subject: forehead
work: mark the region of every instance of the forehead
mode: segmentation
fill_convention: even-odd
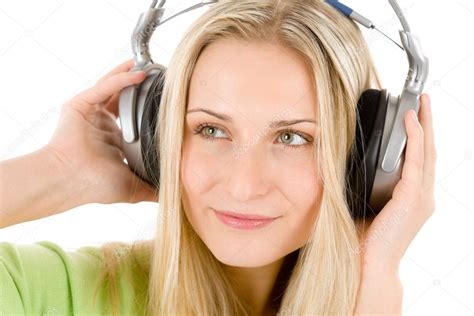
[[[266,114],[268,118],[281,113],[297,113],[297,116],[316,118],[316,91],[310,75],[310,70],[301,57],[291,49],[273,43],[253,41],[251,42],[225,38],[212,43],[203,50],[195,66],[190,83],[188,109],[202,107],[225,112],[233,116],[244,116],[249,119]]]

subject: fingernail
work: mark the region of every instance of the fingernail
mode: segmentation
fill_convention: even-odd
[[[417,115],[415,111],[416,110],[410,110],[411,112],[411,114],[410,114],[413,121],[416,122],[418,121]]]
[[[142,70],[134,70],[136,71],[132,71],[131,74],[136,75],[137,74],[141,74],[145,72]]]
[[[145,77],[145,72],[143,70],[139,70],[137,71],[133,71],[131,76],[133,77],[140,78]]]
[[[426,104],[427,106],[428,112],[431,112],[431,100],[429,96],[430,95],[426,95],[426,100],[427,100]]]

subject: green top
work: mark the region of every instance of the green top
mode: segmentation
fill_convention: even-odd
[[[110,302],[106,283],[101,285],[97,294],[95,305],[93,305],[93,298],[102,268],[103,256],[100,248],[89,246],[83,247],[71,252],[63,249],[55,243],[47,241],[42,241],[32,244],[14,244],[6,242],[0,242],[0,315],[109,315],[113,309],[106,303]],[[122,259],[119,263],[117,272],[120,306],[120,315],[143,315],[147,285],[144,280],[137,277],[135,266]]]

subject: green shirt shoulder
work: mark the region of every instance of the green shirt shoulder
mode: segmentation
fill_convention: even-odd
[[[111,313],[110,298],[108,287],[108,282],[104,282],[97,288],[104,266],[104,257],[100,247],[86,246],[73,251],[66,251],[55,243],[48,241],[42,241],[32,244],[16,244],[5,242],[0,242],[0,315],[107,315]],[[139,267],[128,260],[119,260],[116,272],[118,295],[120,306],[120,315],[142,315],[147,291],[147,277],[138,277]],[[127,249],[121,248],[124,253]],[[94,293],[96,297],[94,302]]]

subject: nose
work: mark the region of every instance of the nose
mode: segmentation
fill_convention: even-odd
[[[236,201],[245,202],[264,196],[268,191],[270,184],[268,173],[272,166],[272,162],[263,148],[254,145],[247,148],[242,148],[233,156],[232,161],[229,165],[227,181],[227,188],[228,192]]]

